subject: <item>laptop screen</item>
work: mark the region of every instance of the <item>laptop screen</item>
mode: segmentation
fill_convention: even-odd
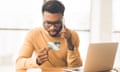
[[[104,71],[111,70],[113,66],[116,54],[118,43],[112,42],[106,42],[104,43],[90,43],[88,49],[87,55],[85,63],[84,70],[86,72],[91,72],[100,71]]]

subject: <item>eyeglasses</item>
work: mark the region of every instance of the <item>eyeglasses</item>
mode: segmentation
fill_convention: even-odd
[[[44,21],[44,23],[47,27],[51,27],[53,25],[56,27],[58,27],[62,25],[62,21],[51,22],[49,21]]]

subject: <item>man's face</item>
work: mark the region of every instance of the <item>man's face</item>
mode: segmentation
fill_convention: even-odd
[[[62,14],[58,13],[54,13],[44,12],[43,15],[44,24],[44,28],[48,31],[49,35],[53,37],[57,37],[58,36],[60,31],[61,31],[62,27]]]

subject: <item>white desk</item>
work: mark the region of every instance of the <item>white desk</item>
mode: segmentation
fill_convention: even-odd
[[[34,69],[28,69],[27,72],[84,72],[83,69],[79,68],[52,68],[46,69],[43,71],[40,69],[36,69],[38,68]],[[104,71],[107,72],[120,72],[120,68],[116,68],[118,69],[114,69],[110,71]]]

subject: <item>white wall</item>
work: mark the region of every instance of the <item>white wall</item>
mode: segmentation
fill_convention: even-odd
[[[111,41],[112,39],[112,0],[91,0],[92,2],[91,17],[91,42],[106,41]]]

